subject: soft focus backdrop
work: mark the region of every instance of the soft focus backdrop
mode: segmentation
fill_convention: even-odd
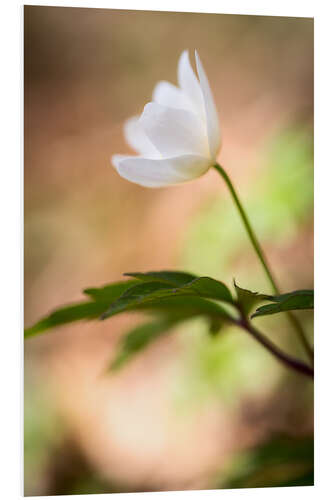
[[[233,276],[242,287],[265,292],[271,292],[225,187],[215,171],[182,186],[152,191],[124,181],[110,165],[111,154],[131,152],[123,137],[122,124],[127,117],[141,112],[158,80],[176,81],[177,61],[183,49],[198,49],[213,90],[222,126],[223,144],[219,160],[234,181],[284,292],[313,286],[313,19],[26,6],[24,10],[25,120],[25,325],[30,325],[58,305],[80,299],[82,289],[120,279],[125,271],[180,269],[221,279],[231,286]],[[288,372],[241,331],[229,329],[213,339],[199,320],[190,323],[163,337],[112,377],[102,373],[114,354],[121,335],[141,318],[138,314],[62,328],[27,341],[25,347],[25,494],[35,495],[300,484],[308,484],[311,465],[311,437],[313,425],[312,383]],[[302,357],[303,353],[283,317],[271,317],[256,321],[279,345]],[[313,325],[312,313],[303,313],[299,316],[311,338]]]

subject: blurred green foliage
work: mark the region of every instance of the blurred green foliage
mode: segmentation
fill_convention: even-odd
[[[49,395],[49,389],[46,384],[41,383],[40,377],[32,368],[30,363],[27,363],[25,373],[24,416],[24,457],[25,479],[25,491],[30,494],[38,494],[43,488],[43,482],[49,466],[49,459],[50,455],[62,442],[64,433],[64,429],[61,420],[54,407],[50,404]]]
[[[313,139],[312,130],[296,127],[283,132],[271,140],[271,145],[266,146],[265,160],[258,176],[252,180],[251,185],[247,190],[245,200],[242,194],[242,189],[237,189],[262,244],[273,241],[283,244],[297,237],[302,226],[312,221],[313,215]],[[220,279],[225,279],[238,255],[244,253],[244,247],[251,253],[251,248],[236,210],[229,196],[218,197],[201,208],[189,227],[181,260],[182,266],[202,275],[212,275]],[[265,290],[267,284],[259,265],[256,261],[253,266],[238,269],[237,280],[241,283],[251,282],[251,289]],[[224,165],[227,171],[229,166]]]
[[[313,466],[314,452],[314,445],[312,437],[295,439],[286,437],[275,436],[263,444],[238,454],[234,457],[229,465],[224,472],[225,479],[218,487],[229,488],[247,488],[270,487],[299,486],[310,486],[314,484],[314,470]]]
[[[259,394],[268,394],[277,386],[279,378],[285,369],[280,367],[263,348],[259,346],[244,332],[234,327],[226,327],[217,335],[212,337],[207,334],[207,326],[203,321],[195,320],[183,326],[180,330],[180,338],[184,346],[184,357],[181,373],[174,387],[174,399],[176,407],[181,411],[187,413],[202,405],[206,405],[209,401],[216,400],[223,403],[224,408],[237,409],[242,397]]]

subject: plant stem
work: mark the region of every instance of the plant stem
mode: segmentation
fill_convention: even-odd
[[[235,203],[244,225],[253,247],[262,265],[274,291],[278,295],[281,293],[261,247],[257,238],[250,224],[249,220],[229,177],[224,169],[220,165],[216,163],[214,167],[225,181]],[[303,329],[296,316],[295,316],[289,311],[287,313],[290,321],[295,329],[304,348],[312,364],[313,364],[313,352],[311,347],[309,344]]]
[[[254,327],[250,324],[246,317],[242,317],[241,319],[235,322],[235,324],[247,331],[250,335],[262,345],[278,360],[283,364],[291,369],[308,377],[313,378],[314,374],[313,368],[309,366],[295,357],[291,356],[283,351],[260,332]]]

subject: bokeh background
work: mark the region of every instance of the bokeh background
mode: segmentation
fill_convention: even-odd
[[[234,276],[242,287],[269,293],[269,288],[226,189],[215,170],[186,185],[155,190],[145,189],[121,179],[108,161],[112,154],[130,152],[121,132],[125,118],[141,112],[158,80],[175,82],[178,58],[183,49],[198,50],[209,77],[219,113],[224,142],[219,159],[233,179],[284,291],[313,287],[313,19],[24,6],[25,135],[25,324],[29,326],[58,305],[81,299],[81,289],[121,279],[124,272],[169,269],[183,269],[197,274],[213,276],[231,285]],[[228,328],[215,338],[208,335],[205,323],[195,320],[162,337],[111,377],[103,373],[116,351],[120,337],[142,318],[138,314],[60,328],[25,342],[25,495],[37,495],[312,484],[313,384],[287,371],[243,332]],[[284,317],[273,316],[256,322],[275,342],[297,355],[304,355]],[[313,328],[312,314],[303,312],[300,317],[310,339]]]

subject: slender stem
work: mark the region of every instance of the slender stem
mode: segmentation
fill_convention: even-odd
[[[222,177],[226,183],[229,190],[238,210],[248,235],[255,251],[262,265],[274,291],[277,295],[281,293],[261,247],[257,238],[250,224],[249,220],[230,179],[226,172],[219,164],[215,164],[214,167]],[[312,364],[313,364],[313,352],[311,347],[309,344],[302,327],[297,318],[291,312],[287,312],[290,321],[297,332],[300,340],[305,350],[309,357]]]
[[[270,282],[275,293],[279,294],[280,292],[276,283],[263,252],[251,226],[247,216],[242,206],[238,197],[231,181],[229,177],[223,168],[219,165],[215,163],[214,168],[218,171],[225,181],[235,203],[239,212],[249,237],[252,244],[257,255],[263,266],[267,276]]]
[[[295,357],[291,356],[283,351],[249,323],[246,317],[242,317],[242,318],[234,323],[245,330],[256,340],[262,345],[278,360],[283,364],[291,369],[308,377],[314,378],[314,373],[313,368],[309,366]]]

